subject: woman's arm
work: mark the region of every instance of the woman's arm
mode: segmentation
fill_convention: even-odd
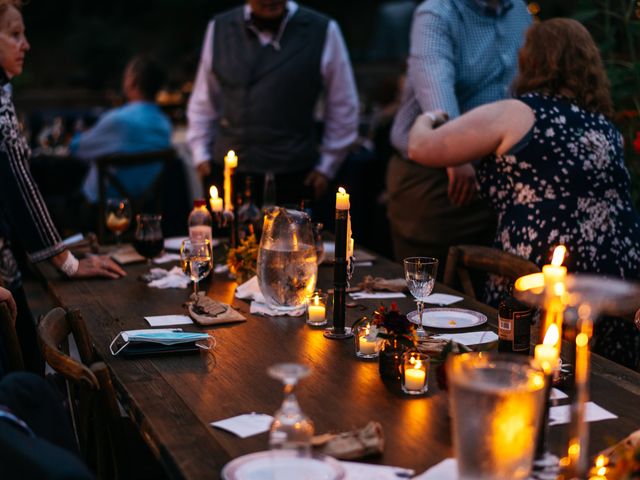
[[[525,104],[517,100],[504,100],[478,107],[457,118],[435,129],[433,115],[437,120],[444,120],[443,112],[427,112],[417,118],[409,134],[409,158],[424,165],[435,167],[445,167],[461,165],[493,153],[504,154],[528,132],[535,122],[534,112]]]

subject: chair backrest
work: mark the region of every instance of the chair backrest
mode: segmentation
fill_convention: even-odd
[[[98,223],[99,241],[105,241],[105,208],[109,187],[113,188],[119,197],[128,198],[134,213],[162,213],[163,201],[162,190],[164,186],[164,175],[168,165],[176,158],[176,153],[172,148],[150,152],[111,154],[96,159],[98,174],[99,196],[99,212]],[[142,191],[130,191],[117,174],[133,167],[150,166],[153,165],[161,165],[160,171],[153,181]]]
[[[78,445],[81,453],[91,468],[97,473],[99,478],[116,478],[120,475],[119,466],[123,465],[122,436],[120,413],[108,366],[101,362],[97,361],[84,320],[77,310],[67,311],[58,307],[50,311],[41,318],[38,327],[38,335],[46,362],[66,380],[68,404]],[[82,363],[69,355],[69,335],[74,337]]]
[[[458,245],[449,248],[447,261],[443,280],[445,284],[453,288],[461,287],[464,293],[476,299],[476,296],[470,272],[477,271],[496,275],[514,281],[521,276],[540,271],[539,267],[532,262],[510,253],[493,248],[474,245]]]
[[[4,366],[5,373],[16,371],[20,371],[25,369],[24,360],[21,347],[18,338],[15,326],[15,320],[6,302],[0,302],[0,348],[4,353]]]

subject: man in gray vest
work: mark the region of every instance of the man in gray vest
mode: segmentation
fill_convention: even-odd
[[[258,177],[255,186],[262,186],[261,177],[270,172],[275,174],[279,202],[296,202],[306,195],[305,188],[317,198],[326,190],[329,180],[334,177],[351,144],[357,137],[358,101],[353,74],[344,42],[336,21],[291,1],[279,0],[248,0],[246,4],[215,16],[208,25],[196,79],[188,107],[188,141],[192,152],[194,164],[202,178],[219,169],[228,150],[234,150],[239,158],[237,173]],[[323,92],[323,134],[319,153],[315,130],[314,107]]]

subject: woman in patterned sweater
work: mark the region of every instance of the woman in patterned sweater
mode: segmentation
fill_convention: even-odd
[[[20,272],[11,249],[11,239],[23,247],[32,262],[48,260],[64,274],[73,278],[98,276],[116,278],[125,275],[124,271],[108,257],[94,257],[77,260],[64,246],[29,170],[30,149],[20,130],[7,84],[11,78],[21,73],[26,53],[30,48],[25,35],[19,0],[0,0],[0,283],[11,291],[18,306],[18,315],[16,326],[28,368],[42,374],[43,365],[36,341],[34,323],[27,304],[21,284]]]
[[[476,173],[480,189],[498,215],[498,227],[493,246],[528,259],[541,266],[549,262],[554,245],[564,244],[568,250],[567,266],[570,271],[592,273],[630,279],[640,279],[640,219],[632,204],[629,191],[630,177],[624,165],[622,136],[608,119],[612,112],[609,85],[597,47],[587,30],[578,22],[567,19],[553,19],[532,25],[519,56],[519,74],[514,83],[516,98],[484,105],[434,130],[435,125],[446,121],[446,112],[427,112],[416,121],[410,135],[410,157],[417,162],[438,167],[459,165],[482,157]],[[634,369],[640,360],[640,337],[633,325],[608,319],[597,326],[594,349]]]

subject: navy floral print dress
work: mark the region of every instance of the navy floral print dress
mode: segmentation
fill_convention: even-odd
[[[484,158],[477,167],[477,176],[481,193],[490,202],[498,217],[498,227],[493,246],[530,260],[540,266],[550,262],[553,249],[557,244],[565,244],[568,252],[564,263],[570,272],[585,272],[634,280],[640,279],[640,218],[633,207],[629,192],[630,178],[624,165],[622,136],[603,115],[585,110],[564,97],[529,93],[518,98],[534,111],[536,121],[529,133],[508,154]],[[640,336],[633,325],[619,320],[607,319],[595,326],[594,350],[631,367],[637,367],[640,351]],[[494,301],[497,293],[495,288],[489,299]]]

